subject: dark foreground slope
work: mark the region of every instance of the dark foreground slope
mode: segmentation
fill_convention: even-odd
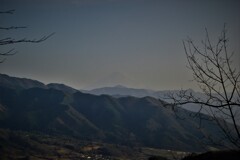
[[[183,158],[182,160],[239,160],[240,158],[240,150],[225,150],[221,151],[211,151],[204,153],[196,155],[198,154],[192,154]]]
[[[140,98],[131,97],[115,98],[105,95],[99,96],[81,93],[82,92],[69,92],[59,89],[40,87],[36,87],[18,90],[8,86],[1,85],[0,90],[0,128],[15,130],[19,130],[31,132],[40,132],[53,135],[63,135],[77,138],[83,140],[112,143],[130,146],[142,146],[155,147],[164,149],[188,151],[198,151],[202,150],[203,138],[210,135],[218,137],[219,130],[213,122],[202,122],[202,127],[200,131],[199,127],[199,120],[188,116],[190,112],[183,109],[179,109],[178,114],[185,116],[184,120],[178,119],[169,106],[165,106],[163,101],[148,97]]]

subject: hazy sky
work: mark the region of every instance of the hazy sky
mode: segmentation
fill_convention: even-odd
[[[30,78],[39,80],[45,83],[56,82],[66,84],[79,89],[116,85],[119,84],[137,88],[148,88],[158,90],[189,88],[195,88],[194,83],[189,82],[192,78],[191,73],[186,67],[186,60],[182,44],[182,40],[190,37],[197,43],[204,39],[205,35],[204,28],[207,27],[213,40],[217,38],[223,27],[223,23],[227,23],[228,35],[230,42],[230,50],[234,51],[237,56],[236,61],[240,63],[240,0],[235,0],[126,0],[0,0],[0,10],[16,9],[14,15],[0,15],[0,22],[1,26],[28,26],[28,28],[19,30],[9,31],[0,31],[1,38],[5,38],[10,36],[17,39],[23,37],[30,38],[40,38],[41,36],[56,32],[56,34],[45,42],[38,44],[19,44],[15,45],[1,46],[1,51],[5,51],[10,48],[14,48],[19,51],[16,55],[9,57],[4,63],[0,64],[0,73],[4,73],[13,76]],[[240,68],[240,64],[236,62],[236,67]]]

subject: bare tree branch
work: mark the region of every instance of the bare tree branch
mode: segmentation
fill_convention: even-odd
[[[50,34],[37,39],[29,39],[25,38],[19,39],[15,39],[11,37],[4,38],[0,39],[0,44],[1,46],[6,45],[14,44],[19,43],[39,43],[44,41],[48,39],[54,35],[56,33],[52,33]],[[13,55],[17,53],[15,50],[16,49],[10,49],[9,51],[5,52],[0,52],[0,63],[2,63],[7,59],[4,57]],[[28,27],[24,26],[11,26],[9,27],[0,27],[0,30],[11,30],[24,29]],[[14,10],[9,10],[5,11],[0,11],[0,14],[12,14],[16,11]]]
[[[13,9],[12,10],[2,11],[0,11],[0,14],[12,14],[16,11]]]
[[[16,40],[12,38],[7,38],[0,40],[0,45],[5,45],[19,43],[38,43],[42,42],[46,40],[55,34],[56,33],[52,33],[47,36],[43,36],[42,38],[38,39],[32,39],[32,40],[24,38],[19,40]]]
[[[12,26],[10,27],[0,27],[0,29],[5,30],[19,29],[23,29],[28,27],[25,26],[21,26],[17,27],[16,26]]]
[[[223,139],[220,141],[225,141],[227,140],[236,147],[240,149],[240,128],[237,124],[236,120],[238,115],[237,112],[240,108],[240,83],[239,79],[240,75],[240,71],[238,71],[233,67],[232,63],[233,51],[230,55],[228,51],[227,45],[229,41],[226,36],[227,31],[224,23],[224,27],[216,44],[215,45],[211,42],[209,34],[207,29],[205,29],[206,35],[205,41],[202,41],[203,46],[203,50],[200,50],[191,39],[183,41],[183,45],[184,49],[187,59],[188,63],[188,67],[192,72],[193,76],[193,80],[198,84],[201,91],[204,97],[200,97],[191,91],[187,90],[183,90],[178,93],[173,93],[168,95],[168,98],[173,101],[174,106],[188,104],[197,104],[201,106],[198,112],[196,112],[196,115],[199,116],[203,106],[205,107],[209,107],[210,111],[209,113],[222,131],[223,135]],[[231,121],[232,125],[227,122]]]

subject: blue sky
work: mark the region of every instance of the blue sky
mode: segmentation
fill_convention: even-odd
[[[189,88],[196,88],[195,83],[190,83],[191,78],[191,73],[186,67],[186,60],[182,44],[182,40],[191,37],[198,44],[205,36],[204,28],[207,27],[213,40],[217,38],[223,27],[223,23],[227,23],[228,35],[230,42],[229,48],[239,55],[240,47],[240,1],[236,0],[165,0],[59,0],[0,0],[0,10],[16,9],[14,15],[0,15],[1,25],[6,26],[26,26],[29,28],[12,31],[1,31],[1,36],[6,37],[10,36],[17,38],[37,38],[55,32],[57,33],[45,42],[37,44],[19,44],[11,46],[3,46],[0,50],[5,50],[12,47],[19,51],[17,54],[7,59],[4,63],[0,64],[0,72],[15,76],[37,79],[46,83],[54,82],[63,83],[77,88],[82,89],[121,84],[131,87],[140,88],[148,88],[158,90]],[[240,56],[236,56],[236,61],[240,62]],[[240,68],[237,62],[236,67]]]

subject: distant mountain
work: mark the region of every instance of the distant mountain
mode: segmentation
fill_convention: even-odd
[[[179,90],[172,90],[156,91],[148,89],[141,89],[131,88],[120,85],[116,85],[116,86],[109,87],[95,88],[97,89],[87,90],[81,90],[82,92],[97,95],[108,95],[121,97],[130,96],[141,98],[149,96],[150,97],[156,98],[164,100],[167,100],[167,94],[174,92],[175,93],[179,92]]]
[[[132,96],[141,98],[144,97],[152,95],[154,92],[155,91],[144,89],[138,89],[130,88],[120,85],[116,85],[118,86],[111,87],[107,87],[99,88],[88,91],[85,90],[82,92],[96,95],[102,95],[106,94],[104,95],[121,96]]]
[[[88,84],[87,88],[91,88],[94,89],[101,86],[101,87],[104,86],[112,86],[116,84],[121,84],[125,85],[131,83],[133,83],[133,81],[131,77],[129,77],[123,73],[119,72],[114,72],[110,73],[106,75],[102,75],[95,79],[95,80],[88,82],[91,84]]]
[[[202,120],[201,124],[202,126],[201,131],[199,128],[199,119],[189,116],[191,112],[184,109],[178,108],[178,114],[184,116],[184,120],[177,118],[175,113],[166,102],[150,97],[139,98],[135,97],[127,97],[115,98],[111,96],[105,95],[98,96],[79,92],[70,93],[53,87],[31,88],[19,90],[13,88],[8,86],[0,86],[0,128],[5,128],[13,130],[34,131],[42,132],[50,134],[65,135],[75,137],[84,140],[100,141],[119,144],[155,147],[174,150],[199,151],[203,149],[200,144],[204,142],[203,137],[208,136],[219,138],[221,134],[220,130],[214,122]],[[208,118],[206,115],[200,115],[203,117]],[[119,89],[124,87],[118,86]]]
[[[171,90],[157,91],[145,89],[138,89],[126,87],[121,85],[116,85],[118,86],[108,87],[104,87],[91,90],[81,90],[81,92],[86,93],[97,95],[108,95],[116,97],[124,97],[131,96],[140,98],[147,97],[152,97],[158,99],[160,99],[169,103],[172,103],[172,101],[173,100],[169,99],[168,94],[172,93],[177,94],[175,93],[179,93],[179,90]],[[181,107],[194,112],[198,112],[199,110],[200,105],[190,104],[186,104]],[[201,93],[197,92],[192,91],[194,90],[189,89],[191,92],[199,97],[204,97],[206,96]],[[202,112],[206,114],[209,113],[205,110],[202,110]]]

